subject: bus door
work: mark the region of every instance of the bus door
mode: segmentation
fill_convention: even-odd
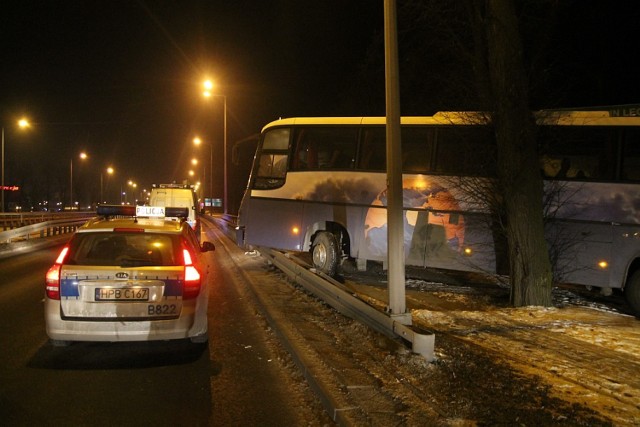
[[[286,184],[287,180],[292,181],[294,177],[287,177],[287,166],[289,162],[289,142],[291,129],[286,127],[272,129],[265,133],[257,154],[253,172],[248,189],[249,197],[244,197],[240,221],[245,230],[244,238],[246,244],[258,246],[266,246],[279,249],[294,249],[301,250],[300,222],[302,217],[302,203],[293,199]]]

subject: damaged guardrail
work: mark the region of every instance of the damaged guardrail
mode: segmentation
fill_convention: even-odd
[[[411,343],[413,352],[422,355],[429,363],[435,359],[434,353],[435,335],[430,333],[421,333],[395,320],[390,316],[378,310],[355,296],[340,283],[329,276],[314,269],[310,270],[288,255],[268,248],[258,248],[258,252],[266,258],[293,280],[315,295],[322,299],[344,315],[360,321],[375,330],[392,338],[401,338]]]

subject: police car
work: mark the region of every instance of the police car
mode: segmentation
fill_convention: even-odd
[[[97,210],[98,217],[89,221],[77,230],[46,274],[45,321],[47,334],[54,345],[66,345],[73,341],[139,341],[189,338],[194,342],[207,342],[207,311],[208,297],[206,252],[216,249],[211,241],[199,244],[194,232],[187,222],[188,208],[140,206],[100,205]]]

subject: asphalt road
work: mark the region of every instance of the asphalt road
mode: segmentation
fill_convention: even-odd
[[[292,378],[292,370],[272,334],[237,277],[228,270],[224,247],[218,245],[218,250],[209,256],[210,266],[209,343],[197,345],[186,340],[136,343],[73,343],[70,347],[59,348],[51,346],[45,333],[43,311],[43,277],[56,257],[59,246],[0,260],[0,401],[0,423],[5,426],[62,425],[190,425],[298,425],[318,418],[317,409],[305,404],[311,398],[299,379]]]

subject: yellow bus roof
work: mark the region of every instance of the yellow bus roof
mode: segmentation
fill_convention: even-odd
[[[640,116],[632,115],[621,116],[608,110],[542,110],[534,113],[538,125],[570,125],[593,126],[640,126]],[[470,125],[485,124],[490,121],[489,115],[482,112],[471,111],[469,112],[439,112],[431,116],[411,116],[401,117],[401,125]],[[311,125],[343,125],[347,126],[372,125],[386,125],[386,117],[382,116],[370,117],[296,117],[280,119],[269,123],[263,127],[263,131],[276,126]],[[640,114],[640,107],[637,113]]]
[[[386,117],[382,116],[375,117],[296,117],[280,119],[269,123],[263,127],[263,131],[269,128],[277,126],[308,125],[386,125]],[[437,113],[433,116],[411,116],[401,117],[401,125],[436,125],[449,124],[468,125],[473,124],[486,123],[487,119],[481,113],[473,112],[445,112]]]

